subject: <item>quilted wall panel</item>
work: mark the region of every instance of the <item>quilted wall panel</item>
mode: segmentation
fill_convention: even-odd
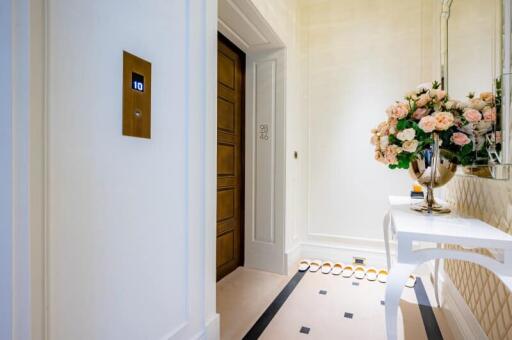
[[[468,262],[450,260],[445,262],[445,269],[455,285],[478,320],[489,339],[495,340],[512,339],[512,295],[494,274],[482,267]],[[447,196],[446,198],[459,214],[466,216],[478,218],[512,235],[512,181],[494,181],[474,177],[456,176],[448,185]]]

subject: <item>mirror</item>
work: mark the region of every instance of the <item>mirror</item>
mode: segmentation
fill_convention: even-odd
[[[477,108],[482,114],[492,106],[496,113],[496,119],[490,124],[481,123],[473,124],[475,152],[475,161],[473,165],[463,167],[463,173],[488,178],[503,179],[508,178],[508,165],[510,161],[510,137],[511,59],[511,0],[441,0],[440,27],[440,49],[441,83],[452,98],[469,103],[476,101],[491,91],[494,96],[493,103],[484,108]],[[487,111],[487,118],[493,115]]]

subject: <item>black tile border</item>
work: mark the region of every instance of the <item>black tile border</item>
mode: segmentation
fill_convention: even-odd
[[[291,279],[256,322],[243,338],[243,340],[254,340],[258,339],[270,323],[279,310],[286,301],[306,273],[298,271]],[[423,283],[421,278],[417,277],[414,290],[427,336],[428,340],[444,340],[441,332],[431,304],[429,300]],[[302,326],[299,333],[308,334],[310,329],[307,327]],[[353,319],[353,313],[345,313],[344,318]],[[385,306],[385,301],[381,299],[380,304]],[[307,328],[307,333],[301,332]]]
[[[303,334],[309,334],[310,330],[310,328],[308,327],[302,326],[299,332]]]
[[[268,307],[252,327],[243,338],[243,340],[249,340],[258,339],[272,320],[282,306],[296,287],[305,274],[307,272],[302,272],[298,271],[292,278]]]
[[[414,289],[421,315],[427,336],[428,340],[444,340],[441,332],[436,318],[421,278],[417,277]]]

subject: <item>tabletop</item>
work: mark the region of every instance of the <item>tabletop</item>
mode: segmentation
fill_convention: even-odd
[[[487,248],[493,248],[512,249],[512,236],[478,219],[462,217],[454,213],[442,215],[431,215],[417,212],[410,209],[410,205],[421,201],[419,200],[413,200],[408,197],[398,196],[389,196],[389,202],[391,206],[390,213],[394,231],[398,235],[403,235],[410,236],[413,240],[420,241],[443,243],[448,243]]]

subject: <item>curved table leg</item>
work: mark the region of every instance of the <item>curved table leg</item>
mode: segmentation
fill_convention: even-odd
[[[401,295],[406,281],[410,273],[414,271],[417,265],[415,264],[411,264],[395,263],[389,274],[385,295],[385,308],[387,340],[396,340],[398,335],[397,331],[398,311]]]
[[[384,234],[385,246],[387,265],[387,270],[389,271],[391,267],[391,258],[389,240],[389,228],[390,220],[389,213],[386,213],[383,220],[383,230]]]
[[[434,286],[435,296],[436,302],[438,307],[441,307],[439,297],[439,275],[440,259],[436,258],[438,259],[435,259],[434,278]]]

